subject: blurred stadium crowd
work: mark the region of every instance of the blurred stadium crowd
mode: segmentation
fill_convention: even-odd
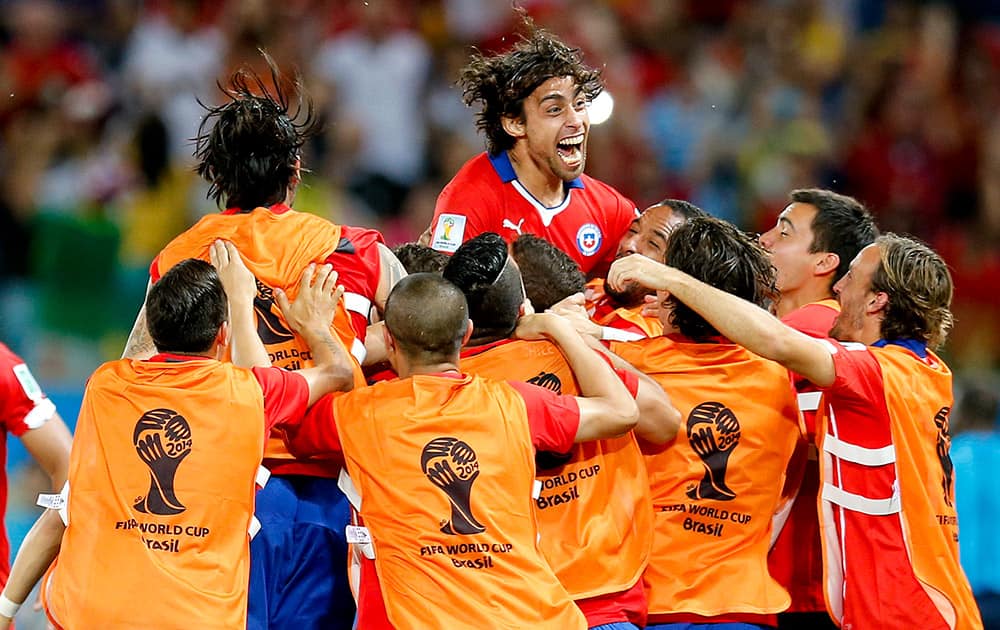
[[[195,100],[213,104],[221,96],[214,83],[242,64],[264,71],[258,49],[266,49],[288,73],[299,70],[327,130],[302,156],[310,172],[295,205],[341,223],[379,227],[390,245],[415,239],[429,222],[437,194],[464,161],[484,148],[454,81],[472,46],[492,51],[509,45],[514,16],[508,3],[495,0],[148,0],[8,0],[0,7],[0,337],[25,358],[49,390],[78,390],[98,362],[118,356],[145,289],[149,260],[171,238],[214,207],[192,169],[191,144],[203,113]],[[946,3],[884,0],[523,0],[536,21],[585,51],[587,63],[601,67],[615,108],[609,120],[591,131],[587,170],[645,207],[665,197],[684,198],[751,231],[770,228],[793,188],[823,186],[855,196],[870,206],[883,229],[914,233],[940,251],[954,271],[956,325],[945,354],[959,373],[955,430],[996,426],[1000,352],[1000,34],[1000,4],[984,0]]]

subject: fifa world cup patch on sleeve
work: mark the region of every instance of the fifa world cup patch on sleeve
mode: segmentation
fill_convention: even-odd
[[[444,213],[438,219],[432,237],[431,244],[431,248],[438,251],[446,253],[454,253],[464,241],[464,233],[466,225],[467,217],[461,215]]]
[[[22,363],[13,367],[13,372],[21,386],[26,396],[33,401],[39,401],[43,396],[42,391],[27,365]]]

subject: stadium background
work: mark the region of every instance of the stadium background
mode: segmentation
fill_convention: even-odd
[[[24,357],[72,425],[84,382],[99,362],[118,357],[145,289],[149,260],[167,240],[214,207],[192,170],[191,145],[202,113],[196,100],[218,102],[216,83],[242,64],[264,70],[257,48],[266,49],[288,74],[298,68],[327,128],[302,154],[308,173],[294,205],[341,223],[378,226],[391,244],[415,239],[429,221],[437,193],[463,162],[485,146],[454,82],[472,44],[491,51],[511,43],[514,14],[503,0],[246,0],[240,1],[0,0],[0,338]],[[985,0],[938,2],[885,0],[527,0],[522,3],[541,24],[585,51],[587,62],[602,68],[614,109],[607,121],[591,128],[587,170],[645,207],[665,197],[683,197],[751,231],[768,229],[793,187],[820,186],[855,195],[871,207],[883,229],[907,232],[927,240],[946,257],[956,280],[956,328],[944,353],[958,376],[952,427],[964,564],[988,619],[1000,587],[1000,555],[992,533],[1000,508],[994,482],[999,456],[1000,350],[1000,2]],[[33,498],[46,481],[17,444],[11,444],[9,525],[14,546],[35,517]]]

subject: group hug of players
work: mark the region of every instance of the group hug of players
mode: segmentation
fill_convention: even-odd
[[[951,278],[940,256],[914,239],[878,232],[861,203],[826,190],[796,190],[772,231],[755,238],[683,201],[669,200],[642,211],[610,187],[583,174],[589,125],[585,106],[600,90],[600,76],[551,34],[533,28],[510,52],[474,56],[461,76],[468,104],[478,103],[488,151],[472,159],[442,192],[424,244],[389,250],[376,231],[340,225],[291,209],[311,122],[249,73],[236,74],[227,90],[228,102],[210,109],[197,139],[198,168],[224,212],[208,215],[165,247],[150,266],[150,287],[122,360],[102,365],[88,381],[69,463],[69,482],[25,539],[0,600],[0,622],[8,622],[37,581],[48,618],[58,628],[701,628],[982,628],[979,612],[959,563],[948,419],[953,400],[950,370],[934,353],[950,329]]]

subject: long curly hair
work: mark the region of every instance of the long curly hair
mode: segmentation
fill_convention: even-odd
[[[300,77],[296,75],[293,81],[295,97],[294,112],[290,112],[289,97],[281,86],[282,76],[271,56],[261,51],[269,68],[274,89],[272,93],[259,75],[245,67],[232,74],[228,86],[216,83],[229,100],[225,103],[214,107],[198,102],[207,112],[199,127],[194,154],[198,162],[196,172],[210,184],[208,195],[218,204],[247,210],[260,206],[268,206],[283,201],[296,176],[295,168],[301,148],[309,137],[318,132],[318,119],[314,114],[312,101],[304,95]]]
[[[502,54],[488,56],[475,49],[469,62],[461,72],[459,83],[463,90],[463,101],[468,107],[478,102],[482,106],[476,117],[477,128],[485,134],[488,152],[493,155],[511,148],[515,141],[501,126],[504,116],[519,119],[523,116],[523,102],[539,85],[554,77],[571,77],[589,102],[604,89],[600,71],[583,64],[581,49],[567,46],[552,34],[536,26],[523,10],[519,10],[522,20],[522,34],[512,49]]]

